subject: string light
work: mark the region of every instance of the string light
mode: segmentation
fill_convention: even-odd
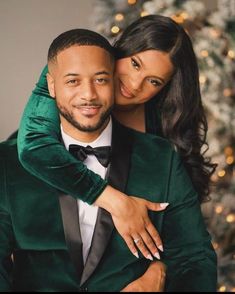
[[[200,53],[202,57],[208,57],[209,54],[207,50],[202,50]]]
[[[232,89],[228,88],[227,88],[223,90],[223,94],[225,97],[229,97],[232,96]]]
[[[235,292],[235,287],[231,289],[231,292]]]
[[[218,180],[218,176],[215,174],[213,174],[211,178],[212,182],[217,182]]]
[[[137,1],[138,0],[128,0],[128,4],[131,5],[135,5]]]
[[[119,13],[115,15],[115,20],[118,21],[122,21],[124,19],[124,15],[120,13]]]
[[[234,155],[233,154],[233,148],[229,146],[228,146],[224,149],[224,153],[228,156]]]
[[[114,34],[115,34],[119,33],[120,29],[118,26],[114,26],[111,28],[111,32]]]
[[[219,214],[223,211],[223,206],[222,205],[218,205],[215,209],[215,211],[218,215]]]
[[[225,170],[221,170],[218,172],[218,176],[221,178],[224,177],[226,173]]]
[[[182,24],[184,21],[184,19],[181,14],[179,15],[172,15],[171,18],[176,22],[180,24]]]
[[[235,221],[235,215],[234,214],[230,214],[226,217],[226,221],[229,223],[231,223]]]
[[[228,55],[229,58],[234,59],[235,59],[235,52],[233,50],[229,50],[227,55]]]
[[[149,15],[150,14],[146,11],[142,11],[140,14],[141,18],[142,17]]]
[[[210,33],[213,38],[217,38],[220,37],[221,33],[219,30],[212,28],[211,27]]]
[[[225,292],[226,291],[226,287],[224,285],[219,288],[219,292]]]
[[[183,12],[182,11],[181,16],[184,20],[188,19],[188,13],[187,12]]]
[[[203,84],[205,83],[207,79],[206,78],[205,76],[201,75],[200,74],[199,81],[202,85]]]
[[[219,247],[218,243],[214,242],[212,242],[212,247],[213,245],[214,250],[217,250]]]
[[[233,164],[234,162],[234,157],[232,156],[228,156],[226,159],[226,163],[229,165]]]

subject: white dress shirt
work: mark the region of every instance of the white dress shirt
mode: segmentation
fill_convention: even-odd
[[[81,200],[77,200],[79,211],[79,219],[81,234],[83,245],[83,259],[85,264],[89,251],[91,244],[95,226],[97,217],[98,210],[97,206],[87,204]],[[97,139],[95,141],[87,143],[78,141],[71,137],[63,131],[62,124],[61,127],[61,132],[63,141],[65,146],[68,151],[69,149],[69,145],[74,144],[80,145],[85,147],[89,145],[92,147],[111,146],[112,128],[112,122],[111,117],[107,126]],[[98,174],[103,178],[105,178],[107,170],[108,169],[102,166],[94,155],[88,155],[84,162],[83,162],[89,169]]]

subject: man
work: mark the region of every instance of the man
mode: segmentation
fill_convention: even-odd
[[[84,158],[88,167],[107,178],[111,185],[130,195],[145,196],[148,201],[156,202],[171,203],[165,212],[150,212],[150,218],[162,235],[164,247],[162,260],[168,265],[166,291],[216,291],[216,258],[203,222],[196,194],[178,156],[166,140],[127,129],[111,119],[110,114],[113,104],[113,60],[107,47],[101,36],[94,38],[94,33],[86,30],[72,30],[61,35],[51,44],[48,56],[49,73],[47,77],[50,95],[55,97],[60,114],[62,139],[67,149],[76,156]],[[131,254],[124,241],[114,228],[111,217],[106,211],[79,201],[79,210],[75,199],[56,190],[27,173],[20,165],[17,157],[16,144],[14,140],[0,144],[1,159],[0,176],[0,291],[119,291],[143,275],[151,262],[141,255],[137,258]],[[13,252],[14,268],[10,257]],[[111,145],[110,163],[108,157],[110,149]],[[136,243],[140,242],[137,235]]]

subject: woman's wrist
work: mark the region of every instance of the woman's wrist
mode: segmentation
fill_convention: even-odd
[[[99,196],[94,203],[96,205],[106,210],[111,214],[115,216],[118,216],[120,210],[121,213],[122,206],[123,206],[126,199],[127,198],[125,194],[115,189],[109,185],[108,185]]]

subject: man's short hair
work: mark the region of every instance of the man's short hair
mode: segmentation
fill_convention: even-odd
[[[50,46],[48,53],[48,62],[52,62],[56,61],[56,56],[57,58],[58,53],[74,45],[83,46],[96,46],[102,48],[108,52],[109,52],[112,58],[114,59],[115,54],[114,53],[114,49],[106,38],[99,34],[93,31],[85,29],[74,29],[65,32],[61,34],[56,38],[53,41]]]

